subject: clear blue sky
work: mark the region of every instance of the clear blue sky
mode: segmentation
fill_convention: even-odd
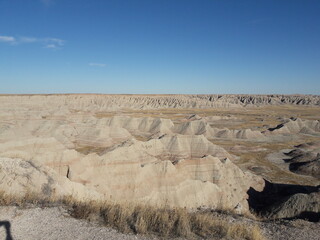
[[[320,0],[255,0],[249,1],[241,0],[143,0],[14,0],[0,0],[0,93],[235,93],[255,93],[259,94],[282,93],[320,94]]]

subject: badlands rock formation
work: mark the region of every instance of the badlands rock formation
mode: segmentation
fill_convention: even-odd
[[[227,107],[259,106],[264,105],[285,105],[283,104],[320,106],[320,97],[311,95],[97,95],[83,94],[81,95],[22,95],[10,96],[4,95],[0,96],[0,102],[2,107],[12,111],[11,106],[14,105],[16,110],[25,110],[29,108],[35,111],[39,109],[45,110],[49,113],[63,114],[68,112],[68,110],[99,111],[123,109],[125,108],[134,109],[180,108],[198,108]]]
[[[41,166],[37,166],[31,161],[15,158],[10,158],[0,157],[0,180],[1,178],[0,186],[1,192],[14,196],[21,197],[27,194],[38,194],[43,197],[58,196],[68,196],[72,195],[76,198],[81,199],[81,198],[90,199],[99,199],[100,195],[96,192],[78,183],[69,181],[67,178],[59,176],[53,169]]]
[[[269,210],[268,217],[276,219],[284,218],[288,219],[298,217],[309,220],[314,221],[320,221],[320,191],[317,192],[315,192],[308,194],[299,193],[293,195],[288,198],[281,201],[271,206]]]
[[[188,207],[192,208],[202,206],[234,208],[239,205],[244,211],[248,210],[247,197],[246,191],[251,187],[258,189],[263,188],[263,180],[249,173],[244,173],[229,160],[233,157],[222,148],[209,142],[204,136],[193,136],[167,135],[157,139],[152,139],[146,142],[141,142],[133,139],[127,144],[123,144],[114,149],[106,152],[100,156],[95,153],[84,155],[74,150],[67,149],[64,145],[54,138],[32,138],[19,141],[11,141],[1,144],[1,159],[2,187],[5,191],[21,193],[28,190],[50,194],[66,195],[76,193],[77,198],[100,198],[118,202],[131,200],[153,204]]]
[[[201,119],[202,120],[197,120],[184,122],[175,126],[172,130],[174,132],[185,135],[203,135],[207,137],[208,139],[217,138],[240,139],[255,139],[260,138],[258,139],[264,138],[264,135],[259,131],[254,131],[250,129],[231,130],[227,128],[219,129],[221,128],[212,128],[206,121]]]
[[[269,131],[275,134],[291,134],[298,133],[311,134],[315,134],[320,132],[320,122],[317,120],[304,120],[297,118],[290,118],[292,119],[288,119],[284,122],[273,128],[270,128]]]
[[[265,187],[262,192],[255,192],[255,190],[249,191],[249,195],[250,194],[256,195],[250,200],[257,201],[253,204],[256,208],[256,212],[257,210],[262,214],[260,215],[270,219],[292,219],[297,218],[306,219],[310,221],[315,221],[315,222],[320,220],[320,185],[316,186],[308,186],[288,184],[277,184],[266,181]]]
[[[201,112],[197,114],[190,114],[190,110],[205,108],[210,110],[214,108],[229,109],[246,109],[266,105],[301,105],[316,106],[320,105],[320,96],[293,96],[199,95],[54,95],[18,95],[16,96],[0,96],[0,190],[13,195],[21,195],[27,192],[33,192],[47,196],[66,196],[71,195],[80,200],[101,199],[116,202],[131,202],[192,208],[202,207],[236,209],[240,214],[249,211],[248,198],[248,190],[253,189],[258,192],[263,190],[265,182],[262,178],[236,165],[240,157],[229,153],[221,143],[243,142],[247,147],[259,143],[266,144],[272,142],[275,136],[284,136],[296,134],[317,136],[319,132],[319,120],[285,119],[279,126],[261,129],[256,127],[234,128],[227,126],[216,127],[214,123],[219,122],[219,126],[225,122],[236,121],[238,117],[228,114],[222,116],[214,115],[211,111],[208,116],[201,116]],[[177,111],[185,108],[189,109],[184,115]],[[247,119],[240,119],[240,123],[246,123]]]
[[[289,164],[289,169],[294,172],[301,174],[310,175],[316,178],[320,178],[320,143],[311,143],[307,144],[302,144],[297,146],[292,150],[284,154],[289,157],[284,160],[285,162]]]

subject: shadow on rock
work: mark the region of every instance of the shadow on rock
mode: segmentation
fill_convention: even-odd
[[[314,222],[319,221],[320,215],[320,186],[308,186],[288,184],[282,184],[272,183],[266,180],[265,181],[265,187],[263,191],[259,192],[251,188],[247,192],[249,196],[248,202],[251,210],[255,212],[265,218],[272,219],[303,219]]]

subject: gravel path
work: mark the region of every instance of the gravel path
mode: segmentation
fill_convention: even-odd
[[[264,231],[269,240],[278,240],[320,240],[320,223],[314,223],[302,220],[288,221],[283,220],[281,221],[276,221],[265,223],[263,223],[261,227]]]
[[[12,239],[17,240],[35,240],[39,239],[52,240],[61,239],[84,240],[90,239],[95,240],[105,239],[116,240],[148,240],[146,239],[154,240],[158,238],[127,234],[122,234],[112,229],[105,227],[96,225],[83,220],[75,219],[69,216],[65,209],[61,207],[43,208],[44,209],[38,208],[20,209],[16,207],[0,207],[0,239],[5,239],[9,240],[6,230],[9,222],[11,226],[10,228]]]

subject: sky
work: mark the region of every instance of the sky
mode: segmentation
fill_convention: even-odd
[[[145,94],[320,94],[320,1],[316,0],[229,0],[65,0],[0,0],[0,93],[68,93]]]

